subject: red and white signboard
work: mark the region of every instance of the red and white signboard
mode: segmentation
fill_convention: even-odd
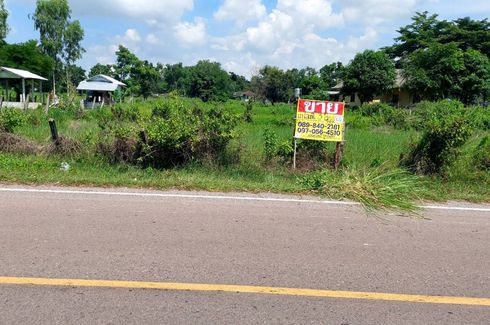
[[[325,141],[342,142],[344,134],[344,114],[345,104],[341,102],[337,102],[310,100],[300,99],[298,102],[296,122],[295,138],[300,139],[304,139],[320,141]]]

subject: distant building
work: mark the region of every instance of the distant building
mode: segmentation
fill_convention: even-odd
[[[392,89],[387,93],[377,97],[372,102],[379,102],[386,103],[392,105],[396,107],[407,107],[414,104],[417,100],[415,95],[413,94],[405,87],[406,81],[402,74],[401,70],[397,69],[395,83]],[[341,82],[329,91],[329,94],[332,100],[336,100],[343,101],[347,104],[351,106],[360,106],[361,102],[357,94],[353,94],[349,95],[342,94],[343,82]]]
[[[0,107],[14,107],[12,108],[34,109],[41,105],[43,100],[42,82],[49,80],[45,78],[28,71],[24,70],[5,67],[0,67],[0,80],[2,80],[2,92],[0,95]],[[17,83],[21,91],[16,93],[18,97],[11,101],[12,93],[10,90],[11,83]],[[39,83],[38,86],[34,84]]]
[[[236,99],[238,99],[243,102],[248,102],[251,100],[255,99],[256,97],[255,93],[254,93],[250,91],[247,91],[243,92],[235,92],[232,96]]]
[[[83,106],[86,108],[91,108],[102,107],[105,105],[112,106],[119,96],[119,99],[121,94],[122,88],[126,86],[125,84],[111,77],[101,74],[90,78],[83,81],[78,85],[77,90],[86,93],[86,98],[83,102]]]

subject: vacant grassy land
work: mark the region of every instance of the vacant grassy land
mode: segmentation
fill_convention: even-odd
[[[385,123],[375,114],[364,114],[358,111],[348,111],[345,153],[341,169],[337,171],[331,170],[330,161],[334,152],[334,144],[328,144],[316,151],[317,156],[305,158],[298,170],[292,170],[290,160],[290,148],[294,126],[295,106],[285,104],[269,106],[254,103],[251,123],[244,120],[245,104],[233,101],[223,104],[183,99],[156,99],[145,102],[125,105],[115,110],[107,109],[81,112],[74,108],[52,109],[47,116],[40,110],[31,112],[13,128],[13,134],[30,141],[29,145],[37,148],[35,154],[27,154],[11,148],[0,151],[0,181],[4,182],[73,185],[119,186],[165,189],[189,189],[219,191],[234,191],[318,194],[337,199],[352,199],[364,203],[367,208],[391,208],[414,209],[414,202],[425,200],[467,200],[479,202],[490,202],[490,176],[488,170],[475,168],[474,154],[482,140],[490,132],[484,127],[474,128],[468,140],[460,149],[461,153],[442,175],[419,176],[399,168],[400,156],[408,151],[410,144],[420,138],[422,131],[413,126]],[[199,107],[205,111],[221,105],[223,111],[232,113],[236,127],[226,135],[227,142],[222,151],[209,156],[198,154],[171,166],[159,167],[140,158],[126,161],[116,161],[101,152],[101,143],[112,144],[122,139],[145,152],[147,157],[155,152],[151,148],[145,151],[138,144],[138,132],[144,127],[149,129],[156,123],[154,109],[169,101],[174,105],[190,107],[186,114],[192,112],[192,107]],[[51,151],[47,149],[51,144],[48,117],[56,120],[60,135],[76,144],[73,151]],[[279,154],[266,158],[267,140],[264,135],[265,129],[273,135],[275,143],[282,144],[287,150],[278,150]],[[68,170],[59,167],[64,161],[71,166]],[[404,120],[411,120],[408,112]]]

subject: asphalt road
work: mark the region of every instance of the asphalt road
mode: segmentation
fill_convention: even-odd
[[[151,195],[132,195],[42,192],[6,191],[21,187],[0,185],[0,277],[29,277],[49,279],[68,279],[146,281],[165,283],[216,284],[315,289],[320,290],[415,295],[490,298],[490,211],[454,210],[427,210],[422,213],[423,218],[413,218],[400,215],[384,215],[380,218],[367,217],[359,206],[301,202],[271,195],[249,196],[250,200],[205,197],[220,194],[169,192],[137,192]],[[490,306],[393,301],[248,293],[137,289],[98,287],[17,285],[0,280],[0,324],[350,324],[490,324]],[[253,200],[271,197],[278,200]],[[108,191],[89,189],[85,191]]]

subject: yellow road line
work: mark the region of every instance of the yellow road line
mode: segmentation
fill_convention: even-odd
[[[0,277],[0,285],[18,285],[51,286],[88,287],[123,288],[185,291],[208,292],[218,292],[260,294],[313,297],[370,300],[391,301],[421,303],[461,305],[486,306],[490,306],[490,298],[453,297],[449,296],[436,296],[363,292],[339,291],[307,289],[293,288],[270,287],[231,285],[207,284],[154,282],[124,281],[98,280],[66,279],[33,278],[17,277]]]

